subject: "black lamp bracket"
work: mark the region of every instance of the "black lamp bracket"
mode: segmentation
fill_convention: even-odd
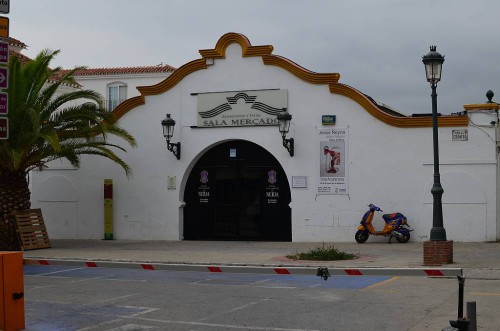
[[[286,139],[284,135],[283,137],[283,145],[288,151],[291,157],[295,156],[294,155],[294,139],[292,138]]]
[[[174,143],[170,143],[169,139],[168,141],[167,139],[167,149],[173,153],[176,157],[179,161],[180,160],[181,154],[181,144],[180,142]]]

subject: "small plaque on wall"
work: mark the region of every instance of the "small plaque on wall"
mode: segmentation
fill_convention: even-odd
[[[336,115],[322,115],[322,125],[335,125],[336,123]]]
[[[175,190],[176,188],[176,176],[168,176],[167,181],[167,188],[170,190]]]
[[[452,130],[452,141],[468,141],[468,129],[459,129],[457,130]]]
[[[295,188],[307,188],[307,176],[292,176],[292,187]]]

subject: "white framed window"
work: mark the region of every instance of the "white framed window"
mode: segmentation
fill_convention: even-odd
[[[106,106],[109,111],[110,111],[114,110],[117,106],[127,98],[127,86],[125,83],[119,82],[114,82],[107,85],[107,95]]]

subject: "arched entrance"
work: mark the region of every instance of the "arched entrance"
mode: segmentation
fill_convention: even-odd
[[[291,241],[291,210],[289,206],[291,199],[290,189],[285,172],[275,157],[262,147],[249,141],[236,140],[219,144],[204,154],[196,164],[190,174],[186,184],[184,199],[186,204],[184,208],[184,240],[250,240]]]

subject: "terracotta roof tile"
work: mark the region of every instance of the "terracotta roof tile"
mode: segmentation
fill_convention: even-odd
[[[17,39],[10,37],[5,38],[5,39],[9,44],[10,45],[19,47],[23,49],[26,49],[27,47],[27,45]]]
[[[167,64],[160,63],[160,65],[152,66],[123,67],[107,68],[89,68],[76,71],[72,77],[81,76],[112,75],[127,74],[161,73],[172,73],[177,69]],[[9,51],[9,56],[15,56],[24,64],[32,60],[31,58],[11,49]],[[27,45],[20,41],[11,37],[5,38],[10,45],[23,49],[27,49]],[[70,71],[65,69],[66,70],[60,70],[57,75],[53,75],[53,77],[49,78],[49,82],[55,82],[60,77]],[[69,85],[75,87],[83,87],[78,83]]]
[[[27,56],[10,49],[9,50],[9,57],[13,57],[14,56],[18,58],[22,64],[26,64],[28,62],[32,60],[32,59]]]
[[[55,83],[61,79],[64,74],[65,70],[60,70],[60,71],[50,77],[49,76],[48,82],[53,83]],[[62,85],[71,86],[77,88],[81,88],[84,86],[76,82],[72,83],[65,83]]]
[[[15,51],[11,50],[9,50],[9,57],[17,57],[20,61],[22,65],[23,65],[33,60],[29,57],[25,55]],[[57,81],[62,75],[61,73],[57,73],[59,74],[52,75],[48,80],[49,83],[53,83]],[[76,82],[72,84],[65,84],[63,85],[71,86],[76,88],[80,88],[83,86],[82,85]]]
[[[173,72],[177,69],[169,65],[162,65],[152,66],[126,67],[106,68],[91,68],[79,70],[75,72],[74,76],[84,76],[107,75],[132,74],[155,73],[169,73]]]

